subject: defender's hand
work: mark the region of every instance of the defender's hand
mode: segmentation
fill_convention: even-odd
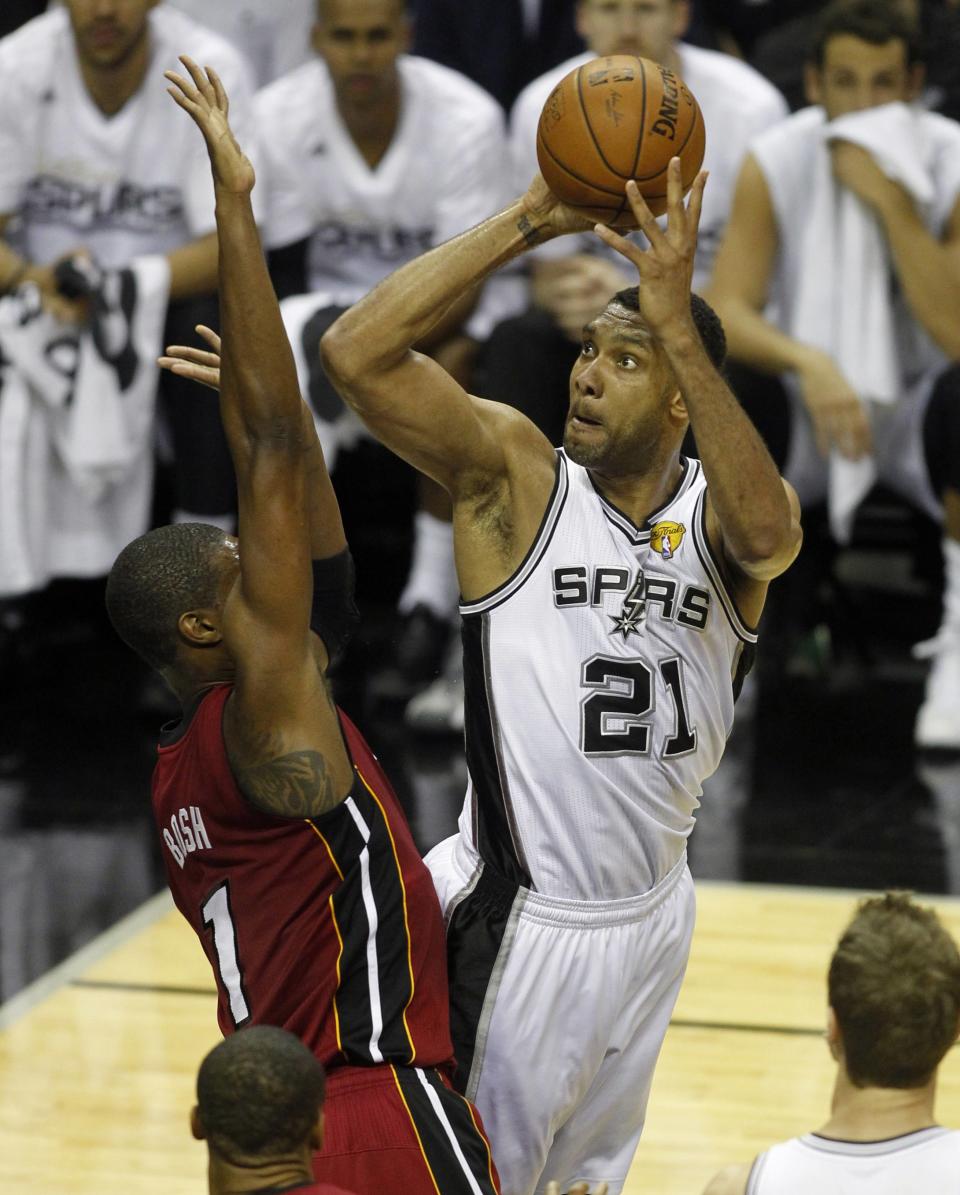
[[[195,330],[210,347],[211,352],[189,346],[174,345],[166,347],[166,353],[158,358],[158,364],[173,374],[193,380],[214,390],[219,392],[220,376],[220,355],[221,341],[219,336],[207,326],[197,325]]]
[[[671,159],[668,170],[668,188],[667,227],[664,231],[650,211],[634,181],[626,183],[626,194],[638,225],[649,243],[647,251],[602,224],[595,225],[594,230],[601,239],[634,265],[638,272],[640,312],[652,333],[661,340],[675,331],[688,331],[692,324],[690,297],[699,222],[707,174],[701,171],[691,189],[688,202],[684,205],[680,158]]]
[[[181,55],[180,59],[192,79],[192,84],[173,71],[165,71],[165,76],[174,86],[167,89],[174,101],[190,115],[204,136],[217,186],[229,192],[242,194],[251,192],[255,182],[254,169],[234,138],[228,122],[229,101],[222,83],[214,69],[208,66],[204,72],[188,55]]]

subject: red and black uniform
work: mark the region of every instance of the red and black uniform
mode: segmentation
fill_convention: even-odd
[[[339,717],[356,776],[350,795],[334,809],[317,818],[289,819],[260,812],[243,797],[231,773],[222,732],[223,711],[232,687],[220,684],[207,692],[179,727],[160,744],[151,794],[173,899],[197,933],[217,978],[219,1024],[225,1034],[250,1023],[280,1025],[304,1040],[329,1071],[325,1148],[316,1158],[316,1178],[367,1194],[392,1189],[427,1195],[497,1190],[489,1150],[473,1108],[450,1090],[446,1077],[452,1062],[443,920],[430,875],[421,860],[396,797],[375,756],[346,715]]]

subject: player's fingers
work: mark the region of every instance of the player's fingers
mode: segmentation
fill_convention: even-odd
[[[658,247],[667,245],[665,236],[642,196],[635,181],[631,180],[626,185],[626,194],[638,228],[643,232],[652,247]]]
[[[229,100],[225,89],[220,78],[213,66],[207,65],[205,69],[212,84],[216,100],[217,106],[225,117],[229,111]]]
[[[709,176],[707,171],[700,171],[697,176],[691,188],[687,205],[688,225],[688,231],[692,231],[694,235],[697,233],[702,210],[704,190]]]
[[[559,1183],[555,1181],[552,1181],[548,1183],[546,1190],[546,1195],[560,1195]]]
[[[208,103],[212,103],[215,98],[214,88],[198,64],[188,55],[181,55],[179,59],[189,73],[198,91]]]
[[[180,95],[188,99],[195,104],[200,102],[202,98],[197,88],[186,78],[172,70],[164,71],[164,76],[174,85]]]
[[[192,116],[196,116],[200,114],[202,110],[198,102],[189,98],[184,91],[178,90],[174,87],[166,88],[168,93],[178,105]]]
[[[166,348],[165,353],[167,357],[183,360],[210,367],[219,367],[220,357],[215,353],[211,353],[191,346],[171,345]]]
[[[597,223],[594,227],[595,234],[610,247],[625,257],[639,267],[643,258],[643,251],[633,242],[617,233],[609,226]]]
[[[683,202],[683,190],[681,164],[679,157],[674,157],[669,161],[667,175],[667,199],[668,227],[683,232],[686,226],[687,212]]]
[[[221,338],[216,332],[207,326],[202,324],[195,326],[195,331],[208,343],[215,353],[219,354],[221,350]]]

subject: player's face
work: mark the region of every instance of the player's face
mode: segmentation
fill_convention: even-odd
[[[82,62],[94,68],[116,67],[121,65],[143,44],[148,32],[148,13],[158,0],[64,0],[69,14],[79,56]]]
[[[339,98],[354,104],[375,104],[394,97],[397,57],[408,48],[409,32],[403,4],[398,0],[321,0],[313,36],[314,48],[325,60]]]
[[[615,476],[640,472],[659,456],[665,442],[674,443],[684,423],[672,413],[672,399],[676,391],[675,381],[663,355],[638,314],[612,303],[600,316],[585,327],[579,357],[571,371],[569,409],[564,434],[564,448],[574,462]]]
[[[578,30],[592,52],[598,56],[633,54],[661,62],[668,61],[674,41],[683,35],[689,21],[689,6],[686,0],[581,0],[578,12]]]
[[[829,119],[896,101],[908,101],[914,97],[920,78],[919,71],[909,66],[906,46],[900,38],[876,46],[849,34],[837,34],[826,43],[822,67],[808,67],[806,82],[808,99],[824,107]]]

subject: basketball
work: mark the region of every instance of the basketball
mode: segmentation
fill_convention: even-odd
[[[578,210],[591,219],[611,225],[631,223],[632,216],[624,190],[627,180],[634,179],[654,216],[665,213],[667,204],[667,169],[672,156],[680,157],[684,194],[690,188],[701,166],[705,148],[705,127],[696,98],[675,73],[650,60],[624,54],[591,60],[570,72],[554,87],[541,112],[537,134],[537,153],[540,169],[551,191],[565,204]]]

